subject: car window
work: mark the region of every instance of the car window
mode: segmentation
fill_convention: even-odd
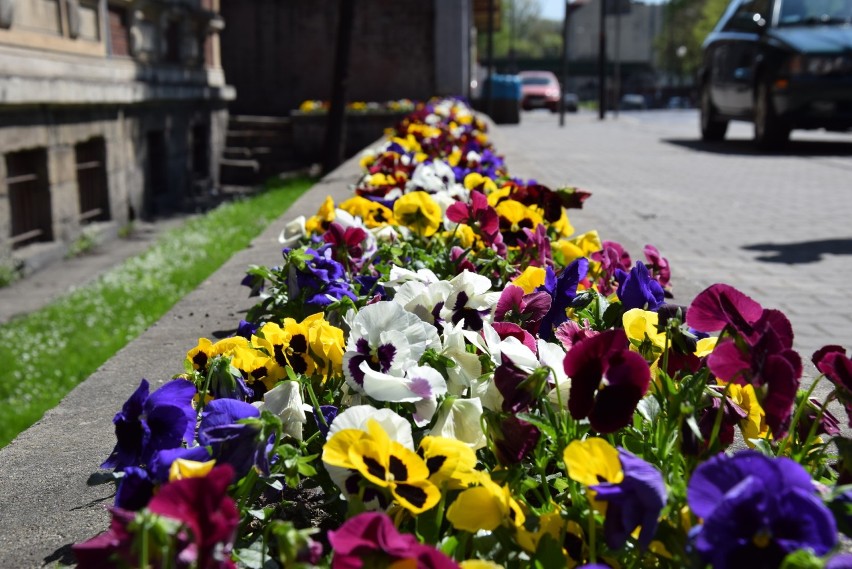
[[[782,0],[779,18],[779,25],[783,26],[829,24],[843,24],[852,22],[852,0]]]
[[[522,77],[522,84],[527,85],[548,85],[551,81],[546,77],[535,77],[537,76],[529,77]]]
[[[724,27],[724,31],[733,31],[755,33],[769,20],[770,12],[770,0],[743,0],[731,18]]]

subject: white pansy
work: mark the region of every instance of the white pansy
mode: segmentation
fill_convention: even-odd
[[[560,345],[539,339],[538,342],[539,360],[542,366],[551,368],[550,380],[555,387],[548,393],[548,399],[552,404],[557,405],[561,402],[563,406],[567,406],[568,398],[571,385],[571,379],[565,374],[563,362],[565,357],[565,351]]]
[[[330,427],[327,437],[328,440],[337,433],[346,429],[356,429],[368,432],[367,426],[368,420],[372,419],[379,423],[391,439],[411,450],[415,450],[410,422],[390,409],[378,409],[370,405],[359,405],[346,409],[335,417]]]
[[[451,291],[451,287],[447,281],[442,281],[428,285],[418,281],[408,281],[399,286],[392,301],[402,305],[407,311],[416,315],[422,320],[431,324],[435,324],[435,309],[445,303]]]
[[[486,446],[486,438],[481,426],[481,418],[483,411],[482,403],[479,398],[449,398],[441,404],[435,424],[430,432],[430,435],[459,440],[471,447],[474,451]]]
[[[417,365],[420,358],[428,348],[440,350],[440,341],[436,328],[425,322],[396,303],[389,301],[381,301],[364,307],[358,312],[350,311],[347,315],[346,319],[350,329],[350,334],[343,360],[343,365],[346,382],[352,389],[373,397],[368,387],[379,379],[378,374],[403,378],[407,369]],[[374,378],[372,383],[365,382],[365,378],[368,373]]]
[[[284,247],[293,247],[307,234],[305,226],[306,218],[302,214],[286,224],[279,235],[278,240]]]
[[[441,354],[454,362],[455,366],[447,369],[448,381],[448,389],[451,394],[458,395],[466,388],[470,386],[471,382],[482,374],[482,367],[478,355],[467,351],[467,345],[462,323],[457,324],[445,323],[442,336],[442,347]]]
[[[422,190],[432,193],[444,192],[448,189],[449,185],[455,182],[455,175],[451,167],[441,160],[435,160],[429,163],[421,163],[416,167],[409,180],[406,187],[407,191]]]
[[[488,277],[466,270],[449,281],[453,289],[439,315],[445,321],[456,323],[465,318],[467,328],[475,330],[481,330],[483,322],[489,322],[501,293],[490,291],[491,281]]]
[[[275,387],[264,394],[263,401],[254,404],[261,411],[266,410],[280,418],[282,422],[284,433],[300,441],[303,437],[303,426],[306,421],[306,417],[299,383],[295,381],[281,381]]]

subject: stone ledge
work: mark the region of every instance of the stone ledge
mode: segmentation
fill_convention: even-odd
[[[277,237],[284,224],[297,215],[314,215],[328,194],[338,202],[347,198],[360,171],[357,158],[353,158],[315,184],[280,218],[274,222],[244,250],[237,253],[196,289],[179,302],[160,320],[119,352],[64,398],[62,402],[0,452],[0,567],[33,568],[58,563],[73,563],[72,544],[89,538],[107,529],[109,518],[106,507],[113,502],[114,484],[96,485],[98,466],[110,453],[115,443],[112,418],[143,377],[152,382],[152,391],[180,371],[186,352],[196,344],[199,337],[212,337],[234,330],[239,320],[254,302],[239,282],[250,264],[276,264],[281,257]],[[45,365],[62,365],[56,361]]]

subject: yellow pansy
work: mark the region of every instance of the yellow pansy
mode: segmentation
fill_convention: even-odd
[[[491,561],[475,559],[470,560],[466,560],[459,563],[460,569],[504,569],[504,566]]]
[[[562,207],[562,213],[560,218],[554,222],[550,224],[550,227],[555,230],[559,237],[567,237],[573,234],[575,230],[568,217],[566,210]]]
[[[286,372],[283,367],[279,366],[273,357],[270,356],[261,350],[250,347],[239,347],[234,350],[230,364],[241,372],[248,385],[253,385],[255,381],[261,380],[268,390],[275,386],[278,382],[286,377]]]
[[[574,440],[564,449],[563,456],[568,476],[572,479],[586,486],[593,486],[605,481],[615,484],[620,483],[624,476],[618,452],[612,445],[602,438],[593,437],[585,440]]]
[[[766,423],[765,411],[761,406],[754,388],[752,384],[742,385],[731,383],[728,387],[728,396],[732,400],[742,409],[747,412],[747,417],[740,421],[739,425],[746,443],[750,447],[755,447],[750,439],[765,438],[769,436],[769,429]],[[719,385],[725,385],[725,382],[719,381]]]
[[[388,208],[382,204],[368,199],[361,196],[354,196],[341,203],[338,207],[352,215],[362,219],[366,227],[371,228],[382,227],[394,222],[393,212]]]
[[[718,340],[718,337],[712,336],[705,338],[699,339],[697,342],[696,349],[694,353],[697,357],[704,357],[710,354],[714,350]]]
[[[418,453],[425,461],[430,473],[429,480],[439,486],[446,482],[448,489],[461,489],[477,483],[481,478],[481,473],[476,470],[477,459],[474,451],[465,443],[459,440],[443,437],[427,436],[421,441]]]
[[[622,317],[622,321],[625,332],[633,347],[638,348],[644,343],[649,342],[657,355],[665,349],[666,336],[665,333],[658,332],[657,328],[659,320],[658,313],[636,308],[626,311]]]
[[[178,458],[172,462],[169,471],[169,482],[190,478],[203,478],[212,470],[216,463],[215,460],[201,462]]]
[[[517,528],[523,526],[525,519],[523,512],[513,497],[508,487],[502,487],[497,484],[487,477],[483,477],[478,486],[468,488],[460,493],[447,510],[446,518],[456,529],[474,533],[481,530],[492,531],[502,525]]]
[[[506,237],[506,232],[517,233],[521,232],[523,228],[533,230],[539,225],[544,223],[543,217],[537,210],[512,199],[507,199],[498,203],[495,208],[500,218],[500,227]]]
[[[394,204],[393,214],[398,223],[409,228],[417,234],[426,237],[433,236],[442,224],[443,216],[440,206],[435,202],[427,192],[418,190],[404,195],[397,199]]]
[[[469,190],[478,190],[482,192],[487,196],[498,189],[495,183],[492,179],[477,172],[473,172],[466,175],[463,181],[464,187]]]
[[[452,150],[448,156],[447,155],[446,161],[450,166],[454,167],[458,166],[462,156],[462,151],[458,146],[454,146]]]
[[[342,363],[345,346],[344,334],[342,329],[334,326],[324,319],[323,313],[316,313],[304,319],[302,323],[307,329],[310,352],[314,357],[314,362],[325,379],[329,376],[342,373]]]
[[[425,461],[413,451],[396,441],[392,440],[377,421],[370,419],[367,423],[367,432],[357,429],[344,429],[334,434],[323,448],[322,460],[328,465],[355,470],[366,480],[377,486],[388,489],[399,505],[416,515],[434,507],[440,499],[442,493],[428,478],[430,473]]]
[[[525,294],[529,294],[535,291],[535,289],[544,284],[546,276],[546,270],[540,267],[527,266],[521,274],[512,281],[512,283],[522,288]]]
[[[322,233],[326,231],[335,218],[335,207],[334,200],[328,195],[320,207],[316,215],[309,218],[305,223],[305,229],[308,234],[318,233]]]
[[[476,234],[473,228],[466,224],[457,224],[453,231],[445,231],[442,235],[447,241],[451,238],[456,239],[456,244],[465,249],[473,248],[479,251],[482,247],[482,241]]]
[[[597,231],[593,230],[577,236],[571,239],[559,239],[551,244],[554,255],[560,263],[566,265],[577,258],[584,257],[588,257],[593,253],[602,249],[602,243]]]
[[[307,327],[291,318],[285,318],[281,325],[271,322],[264,324],[252,338],[252,343],[262,349],[273,358],[276,363],[283,368],[288,367],[292,368],[296,373],[311,376],[316,370],[316,365],[309,352],[308,333]]]

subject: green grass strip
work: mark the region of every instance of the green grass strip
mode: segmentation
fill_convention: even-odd
[[[148,251],[123,263],[88,285],[80,288],[40,310],[0,326],[0,447],[5,446],[19,433],[30,426],[115,353],[161,317],[179,300],[196,287],[234,254],[245,247],[312,185],[313,180],[302,178],[268,185],[267,191],[249,198],[225,204],[160,236]]]

